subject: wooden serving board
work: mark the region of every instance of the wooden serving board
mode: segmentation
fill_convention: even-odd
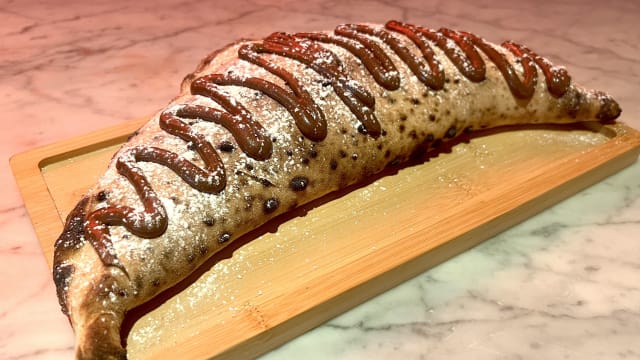
[[[560,128],[556,127],[532,128],[486,134],[462,143],[422,164],[406,167],[339,194],[333,194],[291,216],[279,219],[237,241],[236,245],[206,264],[194,277],[160,297],[159,301],[133,312],[124,331],[131,359],[249,358],[270,350],[381,292],[390,288],[469,248],[634,162],[640,152],[640,133],[620,123],[612,126]],[[43,147],[14,156],[11,165],[47,260],[51,265],[53,244],[62,228],[63,220],[75,203],[103,171],[115,150],[144,121],[134,121],[125,124]]]

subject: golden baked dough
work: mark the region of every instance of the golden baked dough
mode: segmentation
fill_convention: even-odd
[[[148,121],[115,155],[105,174],[72,211],[55,246],[54,277],[62,310],[68,315],[77,336],[77,358],[127,358],[121,343],[120,328],[125,313],[186,277],[213,254],[233,240],[282,213],[341,188],[363,180],[389,166],[400,164],[464,133],[503,125],[589,121],[613,122],[621,112],[614,99],[601,92],[585,90],[571,83],[568,73],[523,46],[510,42],[494,45],[472,34],[447,29],[433,30],[392,21],[384,25],[341,25],[331,32],[289,34],[275,33],[262,40],[237,42],[211,54],[183,81],[181,94]]]

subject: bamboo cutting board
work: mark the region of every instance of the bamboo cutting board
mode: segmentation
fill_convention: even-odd
[[[424,163],[400,169],[338,194],[332,194],[291,215],[279,219],[237,241],[202,267],[198,273],[144,308],[135,310],[128,318],[124,331],[131,359],[249,358],[261,354],[293,338],[379,293],[390,288],[463,251],[634,162],[640,152],[640,133],[622,124],[610,126],[530,128],[484,134],[461,143]],[[63,220],[81,196],[97,179],[118,147],[144,120],[125,124],[16,155],[10,162],[47,260],[51,266],[53,243],[62,229]]]

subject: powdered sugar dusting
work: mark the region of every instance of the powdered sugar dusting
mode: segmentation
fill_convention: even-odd
[[[472,61],[463,61],[467,54],[447,36],[443,43],[429,42],[437,58],[437,68],[445,73],[443,90],[427,87],[383,38],[370,33],[360,35],[382,49],[395,68],[381,75],[401,79],[398,88],[388,89],[376,82],[363,59],[340,45],[319,43],[286,35],[274,40],[274,44],[242,42],[221,52],[193,78],[209,74],[220,75],[219,84],[212,81],[206,84],[217,92],[215,96],[203,91],[196,95],[185,92],[171,103],[165,112],[156,114],[115,157],[128,167],[130,178],[145,178],[149,183],[129,181],[113,161],[93,193],[107,188],[106,200],[91,199],[92,210],[114,207],[126,210],[127,227],[133,229],[156,226],[162,216],[168,221],[163,235],[144,238],[144,233],[108,225],[114,250],[132,280],[129,291],[141,295],[129,301],[144,301],[183,278],[228,243],[276,216],[334,190],[342,188],[410,158],[414,153],[435,147],[439,140],[445,141],[467,130],[521,122],[538,122],[548,118],[571,120],[555,100],[538,85],[536,94],[524,104],[513,97],[495,66],[488,66],[485,82],[473,80],[463,73],[477,71]],[[242,251],[250,251],[250,245],[235,252],[232,259],[219,261],[214,267],[214,274],[189,289],[186,297],[175,298],[170,316],[176,319],[198,311],[204,298],[211,299],[222,309],[236,317],[252,305],[237,302],[237,289],[220,279],[227,274],[235,281],[244,281],[263,264],[246,261]],[[251,44],[274,47],[254,54],[292,73],[328,121],[324,139],[311,140],[294,121],[296,111],[311,111],[302,104],[287,104],[304,98],[290,87],[285,77],[249,61],[238,59],[238,49]],[[229,116],[223,120],[193,115],[180,116],[183,104],[201,106]],[[280,97],[244,85],[253,78],[262,79],[281,91]],[[466,179],[441,174],[440,183],[466,191]],[[293,254],[295,244],[278,242],[276,233],[272,251],[275,256],[263,258],[262,262],[274,261],[284,246]],[[197,146],[208,143],[220,160],[217,169]],[[421,54],[415,43],[405,36],[392,35],[414,54]],[[253,130],[260,135],[258,142],[240,146],[244,138],[233,132],[245,134]],[[161,161],[154,161],[143,152],[151,148],[171,154]],[[366,200],[393,189],[378,187],[359,194]],[[198,191],[193,183],[222,183],[215,191]],[[249,154],[246,148],[254,148],[258,152],[268,150],[267,144],[273,144],[272,152],[263,158]],[[512,55],[504,52],[518,74],[525,70]],[[178,118],[170,134],[162,114]],[[119,302],[114,287],[102,301]],[[178,170],[170,161],[183,161],[194,166]],[[269,283],[258,284],[258,295],[268,291]],[[358,49],[366,49],[365,42],[350,39]],[[479,57],[485,63],[492,63],[487,55],[480,52]],[[304,229],[300,229],[301,236],[313,236]],[[141,337],[154,333],[148,329]]]

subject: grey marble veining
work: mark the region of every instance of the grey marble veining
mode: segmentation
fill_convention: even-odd
[[[437,28],[443,26],[471,31],[495,42],[510,39],[522,42],[558,63],[567,66],[575,82],[608,91],[620,101],[624,111],[621,120],[640,129],[640,103],[638,95],[640,80],[640,3],[631,1],[285,1],[93,1],[0,1],[0,158],[0,187],[4,190],[0,200],[0,359],[69,359],[73,353],[73,334],[58,306],[48,269],[6,160],[13,154],[38,146],[148,115],[168,102],[177,93],[179,81],[210,51],[241,37],[261,37],[276,30],[297,31],[328,29],[345,22],[382,22],[397,19]],[[262,357],[269,360],[299,358],[310,359],[640,359],[640,164],[636,164],[465,253],[365,303]]]
[[[620,237],[634,238],[639,219],[629,214],[640,196],[639,185],[627,186],[640,177],[640,169],[635,166],[476,247],[331,321],[314,332],[317,336],[302,336],[263,358],[268,359],[295,358],[302,354],[311,359],[327,359],[333,356],[360,359],[368,358],[373,354],[382,358],[401,356],[405,358],[542,359],[585,358],[590,359],[637,358],[640,354],[636,339],[640,338],[640,292],[638,276],[640,242],[621,243]],[[597,195],[605,191],[610,197],[608,204],[603,204]],[[611,214],[607,219],[602,217],[603,212]]]

